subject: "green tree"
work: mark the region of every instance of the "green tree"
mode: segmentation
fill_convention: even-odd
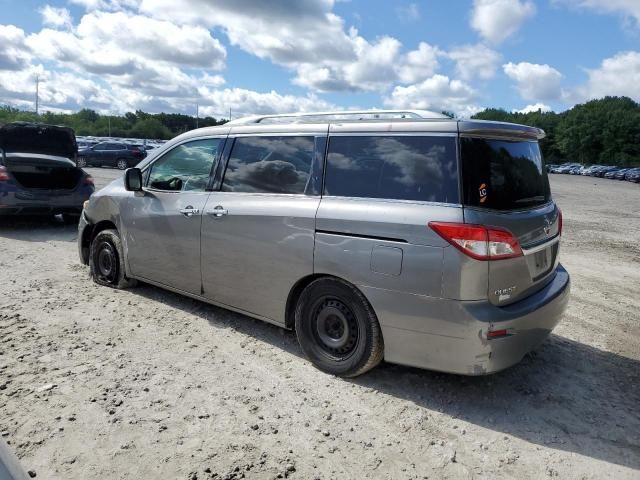
[[[575,161],[587,164],[602,163],[627,166],[640,164],[640,105],[628,97],[606,97],[575,106],[571,109],[561,113],[545,112],[514,113],[499,109],[487,109],[477,114],[472,118],[512,122],[543,128],[548,136],[540,142],[541,148],[547,162]]]
[[[146,118],[137,121],[129,132],[129,136],[137,138],[148,139],[168,139],[172,137],[172,133],[170,129],[161,123],[161,121],[155,118]]]

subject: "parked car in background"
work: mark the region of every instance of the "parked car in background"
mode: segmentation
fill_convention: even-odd
[[[600,165],[590,165],[585,168],[582,174],[588,176],[592,176],[593,172],[597,169],[603,167]]]
[[[594,172],[594,176],[602,178],[609,172],[614,171],[619,167],[611,166],[605,166],[598,169]]]
[[[4,125],[0,130],[0,215],[44,214],[62,214],[66,221],[77,221],[84,203],[95,190],[92,177],[76,166],[77,149],[74,131],[70,128],[34,123],[17,122]]]
[[[93,146],[83,149],[78,152],[78,167],[90,166],[101,167],[105,166],[114,167],[123,170],[136,165],[147,156],[146,151],[142,147],[123,143],[106,141],[107,142],[101,142]]]
[[[621,168],[615,172],[613,176],[614,179],[619,180],[624,180],[626,173],[632,169],[630,168]]]
[[[556,169],[555,168],[555,173],[567,174],[568,172],[569,174],[572,169],[582,166],[578,163],[568,163],[562,165]]]
[[[640,182],[640,168],[633,168],[626,172],[624,179],[628,181],[630,181],[636,183]]]
[[[139,280],[244,313],[285,328],[294,328],[303,352],[320,370],[351,378],[376,366],[383,358],[389,362],[468,375],[482,375],[508,368],[546,339],[561,317],[569,299],[570,276],[558,261],[562,219],[551,193],[538,142],[545,134],[539,128],[498,122],[451,119],[441,114],[421,111],[388,111],[253,117],[183,134],[92,196],[79,223],[78,245],[81,262],[88,265],[96,284],[123,289]]]
[[[549,164],[545,165],[546,172],[551,172],[553,169],[558,167],[560,165],[556,164]]]
[[[616,175],[621,171],[626,171],[627,169],[619,167],[616,167],[610,170],[609,170],[604,174],[604,178],[611,179],[615,179]]]

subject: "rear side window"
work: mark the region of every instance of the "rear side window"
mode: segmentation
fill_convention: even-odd
[[[236,137],[230,156],[222,184],[222,190],[229,192],[262,193],[295,194],[304,194],[310,179],[314,156],[314,136],[254,136],[256,137]]]
[[[473,138],[461,138],[461,149],[464,201],[464,205],[500,210],[515,210],[531,208],[547,203],[551,198],[548,180],[538,143],[534,141],[515,141]]]
[[[456,149],[456,138],[445,136],[336,136],[330,138],[325,180],[324,195],[453,203],[459,203],[457,174]]]

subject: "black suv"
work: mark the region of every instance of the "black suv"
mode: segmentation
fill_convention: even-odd
[[[79,151],[77,162],[78,167],[93,166],[101,167],[103,166],[116,167],[122,170],[135,166],[146,157],[146,151],[140,147],[118,142],[110,142],[109,141],[99,143],[90,147]]]

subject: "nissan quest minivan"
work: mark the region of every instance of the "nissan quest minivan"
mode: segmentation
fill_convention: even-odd
[[[537,128],[507,123],[453,119],[426,111],[366,111],[252,117],[184,133],[153,152],[143,162],[95,194],[86,203],[79,226],[78,251],[96,283],[115,288],[131,287],[139,280],[294,330],[305,354],[322,371],[349,377],[364,373],[384,359],[388,362],[467,375],[490,374],[515,364],[545,339],[559,321],[568,301],[571,279],[558,260],[563,217],[552,197],[538,142],[545,134]]]

